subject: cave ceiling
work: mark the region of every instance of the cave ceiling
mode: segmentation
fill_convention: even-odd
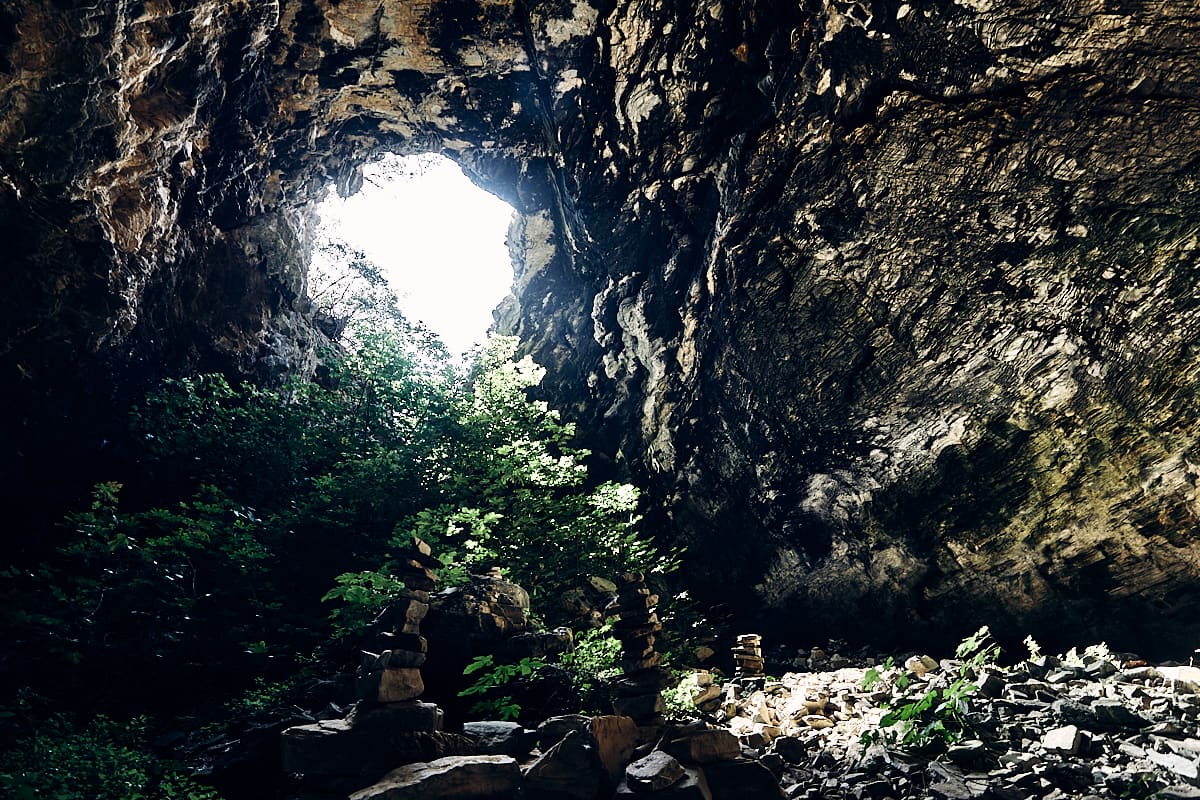
[[[702,594],[785,632],[959,634],[978,620],[1049,634],[1068,626],[1138,642],[1182,640],[1198,632],[1197,420],[1200,151],[1200,13],[1189,0],[999,0],[743,2],[431,0],[153,0],[91,4],[13,0],[0,9],[0,227],[6,252],[0,296],[0,380],[13,408],[5,418],[3,468],[10,487],[47,473],[63,452],[85,459],[111,438],[115,409],[160,375],[215,368],[267,379],[312,369],[319,340],[304,291],[312,203],[328,185],[353,193],[364,163],[381,153],[444,152],[520,211],[509,236],[518,277],[498,323],[550,370],[544,389],[610,464],[649,487],[653,527],[690,547],[689,573]]]

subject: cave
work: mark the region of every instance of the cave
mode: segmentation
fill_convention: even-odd
[[[496,323],[548,370],[540,395],[574,422],[601,470],[645,485],[653,535],[689,547],[685,573],[696,597],[785,640],[838,636],[862,642],[957,641],[984,620],[1009,641],[1030,633],[1051,644],[1096,639],[1160,657],[1190,649],[1200,631],[1197,421],[1200,225],[1200,68],[1191,51],[1200,19],[1190,2],[867,0],[644,2],[640,0],[295,0],[219,3],[147,0],[101,4],[15,0],[0,10],[0,234],[5,242],[0,377],[6,407],[0,451],[9,559],[24,559],[42,547],[35,533],[123,458],[122,416],[130,401],[159,378],[215,370],[268,384],[315,370],[321,340],[306,293],[314,204],[328,184],[349,195],[377,156],[441,153],[518,212],[509,236],[517,277]]]
[[[372,299],[391,302],[385,295],[394,295],[397,309],[408,319],[431,330],[453,355],[464,359],[484,345],[496,309],[509,292],[513,275],[506,240],[514,209],[471,182],[451,160],[434,155],[405,158],[386,157],[363,167],[364,187],[356,194],[343,199],[332,186],[315,209],[320,220],[308,273],[308,295],[316,307],[314,316],[326,319],[327,334],[337,338]]]

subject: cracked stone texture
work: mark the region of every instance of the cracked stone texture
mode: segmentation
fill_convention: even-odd
[[[304,293],[307,205],[326,184],[353,192],[361,163],[378,152],[444,151],[520,210],[509,240],[518,264],[514,295],[497,316],[551,372],[544,390],[586,430],[593,446],[650,486],[655,527],[692,547],[688,567],[697,596],[757,614],[776,634],[959,638],[984,618],[998,631],[1107,636],[1148,653],[1194,640],[1200,629],[1196,419],[1200,157],[1200,13],[1186,0],[735,1],[283,0],[277,3],[153,0],[88,6],[16,0],[0,11],[0,226],[7,249],[0,294],[0,386],[18,407],[5,421],[5,474],[33,476],[52,445],[85,455],[97,449],[112,407],[153,374],[215,366],[268,376],[310,367],[315,343]]]

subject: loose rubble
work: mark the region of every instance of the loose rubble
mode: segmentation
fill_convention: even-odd
[[[970,699],[967,738],[952,744],[936,740],[917,752],[896,747],[869,735],[878,732],[886,706],[899,700],[898,677],[911,681],[906,697],[919,696],[928,689],[946,687],[959,676],[959,662],[920,655],[908,659],[886,679],[868,689],[863,688],[866,671],[880,660],[827,655],[821,650],[801,662],[817,669],[785,673],[779,680],[736,680],[725,683],[720,707],[713,709],[710,690],[696,696],[710,723],[736,733],[743,754],[771,768],[788,798],[934,798],[938,800],[1027,800],[1033,798],[1200,797],[1200,668],[1189,665],[1150,666],[1130,655],[1113,654],[1100,647],[1066,657],[1038,656],[1009,667],[990,666],[974,679],[980,690]],[[715,686],[705,672],[689,678],[694,685]]]
[[[758,634],[740,634],[732,651],[737,669],[730,680],[711,670],[695,670],[685,676],[674,696],[691,705],[695,719],[667,719],[663,691],[680,680],[664,666],[654,644],[661,627],[653,595],[639,572],[622,574],[606,614],[613,618],[624,674],[617,681],[613,716],[554,716],[532,731],[515,722],[467,722],[461,735],[443,732],[441,709],[420,700],[426,645],[419,632],[439,564],[417,538],[399,557],[407,590],[378,618],[357,678],[360,702],[348,717],[288,729],[283,736],[284,770],[304,774],[299,797],[368,800],[459,797],[588,800],[635,796],[647,800],[732,800],[740,798],[863,800],[1052,800],[1106,798],[1200,798],[1200,667],[1170,663],[1157,665],[1098,646],[1056,657],[1037,653],[1009,667],[963,650],[968,662],[916,654],[898,658],[846,657],[836,643],[788,660],[765,658]],[[951,687],[969,684],[950,731],[905,743],[884,715],[920,698],[931,698],[926,711],[945,701]],[[792,668],[777,679],[765,674],[781,664]],[[496,603],[517,610],[520,602]]]

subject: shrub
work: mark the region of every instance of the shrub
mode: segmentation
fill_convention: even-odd
[[[891,745],[912,749],[920,749],[935,744],[951,744],[962,740],[969,727],[967,720],[970,698],[978,693],[979,687],[974,682],[984,667],[995,662],[1001,649],[992,641],[989,628],[983,625],[976,633],[962,641],[956,649],[956,657],[960,662],[956,676],[934,676],[927,688],[921,689],[889,659],[881,669],[871,667],[864,676],[863,688],[868,689],[885,680],[890,680],[901,693],[899,700],[890,706],[880,721],[878,730],[866,732],[863,736],[864,743],[881,739]]]
[[[221,800],[217,792],[196,782],[181,767],[150,754],[145,739],[145,722],[139,719],[121,723],[100,715],[83,724],[63,715],[52,715],[40,723],[35,732],[18,740],[0,756],[0,787],[5,797],[20,800]]]

